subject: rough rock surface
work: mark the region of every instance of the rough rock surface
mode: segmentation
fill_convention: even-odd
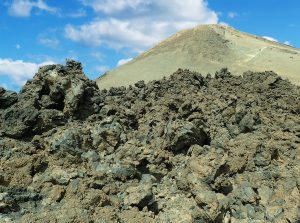
[[[209,222],[213,223],[262,222],[281,222],[294,223],[300,221],[300,88],[282,79],[273,72],[255,73],[248,72],[241,76],[232,76],[225,68],[216,74],[215,78],[180,69],[169,78],[148,83],[138,82],[133,86],[99,90],[95,83],[87,79],[83,74],[80,63],[69,60],[65,66],[57,65],[42,67],[32,80],[27,83],[18,95],[0,88],[0,222],[92,222],[96,223],[113,222]]]

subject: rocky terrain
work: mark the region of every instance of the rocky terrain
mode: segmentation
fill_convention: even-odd
[[[295,223],[300,221],[300,88],[272,72],[255,73],[249,72],[234,77],[226,68],[217,72],[214,77],[180,69],[168,78],[152,81],[146,84],[142,80],[133,86],[99,90],[96,83],[86,78],[82,71],[81,64],[74,61],[69,61],[64,65],[51,65],[42,67],[32,80],[25,85],[19,94],[0,88],[0,222],[98,223],[115,222],[149,223],[154,222],[243,223],[278,222]]]

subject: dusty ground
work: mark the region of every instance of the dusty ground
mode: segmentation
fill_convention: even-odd
[[[141,81],[128,88],[123,87],[100,91],[95,83],[87,79],[82,72],[81,65],[70,60],[66,66],[57,65],[43,67],[32,81],[28,82],[19,95],[0,88],[0,222],[57,222],[61,223],[150,222],[174,222],[249,223],[278,222],[295,223],[300,221],[300,103],[300,88],[282,79],[272,72],[248,73],[243,76],[233,76],[225,69],[217,73],[215,78],[186,70],[179,70],[168,78],[155,81],[145,84]]]
[[[205,25],[191,29],[182,31],[169,38],[148,51],[142,54],[127,64],[106,73],[106,75],[100,77],[97,81],[100,88],[105,88],[121,86],[127,86],[140,80],[149,81],[163,78],[163,76],[169,76],[179,68],[184,68],[195,71],[214,74],[216,70],[227,67],[232,71],[234,75],[240,75],[244,72],[249,70],[258,72],[262,72],[271,70],[279,74],[284,78],[288,78],[294,84],[300,85],[300,77],[299,73],[300,67],[300,50],[290,47],[290,46],[269,41],[265,39],[237,31],[229,27],[217,25]]]

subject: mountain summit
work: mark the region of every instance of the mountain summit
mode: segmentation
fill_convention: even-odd
[[[108,72],[97,79],[97,83],[100,88],[107,88],[133,84],[140,80],[149,81],[162,78],[164,76],[168,76],[179,68],[184,68],[204,73],[214,73],[224,67],[228,67],[234,74],[241,74],[248,70],[260,72],[268,70],[271,70],[279,74],[284,78],[288,78],[294,84],[300,85],[300,77],[299,73],[300,65],[300,50],[287,45],[271,41],[264,38],[241,32],[230,27],[221,25],[202,25],[191,29],[184,30],[168,38],[151,49],[143,53],[133,60],[126,64]]]

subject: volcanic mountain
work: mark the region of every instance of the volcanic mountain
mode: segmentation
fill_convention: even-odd
[[[209,73],[213,74],[225,66],[235,74],[240,75],[248,70],[260,72],[267,71],[273,71],[279,74],[284,78],[288,78],[294,84],[300,85],[300,78],[299,74],[300,64],[300,50],[287,45],[271,41],[264,38],[241,32],[230,27],[221,25],[203,25],[190,29],[184,30],[174,35],[160,43],[153,48],[143,53],[128,63],[108,72],[97,79],[97,83],[100,88],[106,88],[130,85],[140,80],[148,81],[160,79],[171,74],[179,68],[193,70],[204,74]]]

